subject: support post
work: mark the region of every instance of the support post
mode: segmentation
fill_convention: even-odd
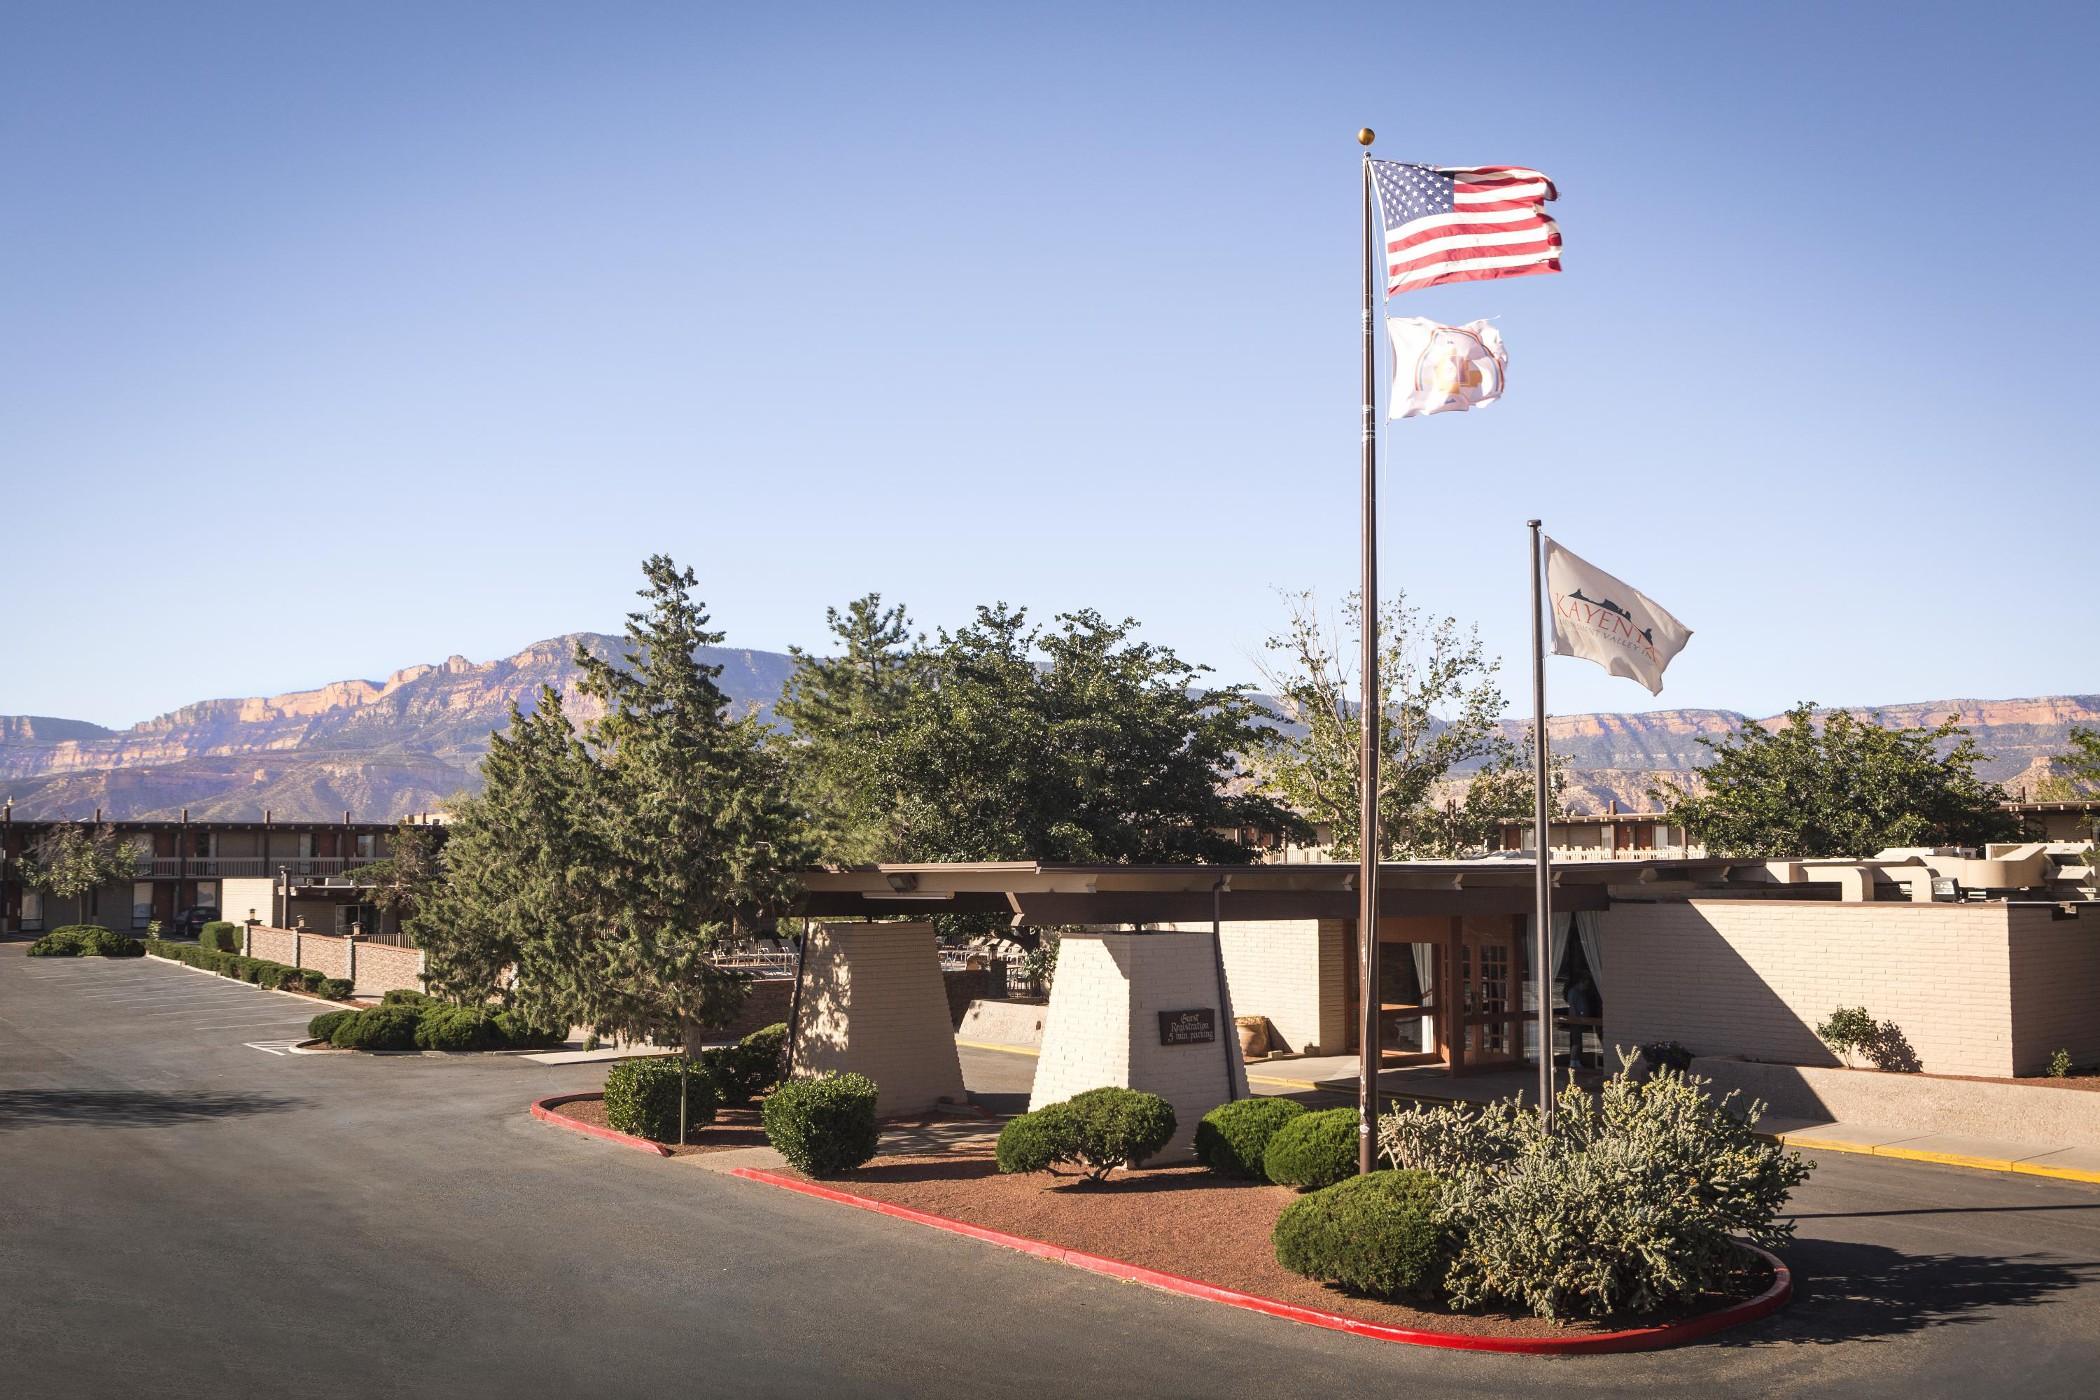
[[[1222,919],[1221,908],[1222,894],[1229,884],[1229,877],[1222,876],[1214,881],[1212,889],[1213,901],[1212,940],[1219,1020],[1228,1022],[1231,1005],[1222,946]],[[1226,1103],[1237,1100],[1238,1074],[1233,1063],[1238,1044],[1236,1021],[1220,1027],[1219,1034],[1228,1037],[1224,1057],[1227,1084]]]
[[[1361,634],[1359,935],[1361,1003],[1359,1090],[1359,1172],[1367,1174],[1374,1169],[1378,1082],[1382,1059],[1378,924],[1379,824],[1379,766],[1382,719],[1378,681],[1378,618],[1376,518],[1376,408],[1374,320],[1374,248],[1370,146],[1375,134],[1367,127],[1357,134],[1361,146],[1362,255],[1361,552],[1360,627]]]
[[[1540,520],[1528,520],[1529,531],[1533,659],[1535,872],[1535,925],[1532,957],[1537,998],[1539,1095],[1541,1122],[1550,1128],[1553,1116],[1552,970],[1549,966],[1551,903],[1550,887],[1549,756],[1546,723],[1544,614]]]

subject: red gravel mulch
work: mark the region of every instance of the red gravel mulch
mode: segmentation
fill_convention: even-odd
[[[1195,1165],[1116,1173],[1108,1182],[1094,1185],[1075,1175],[1000,1175],[987,1144],[933,1155],[883,1156],[850,1174],[821,1184],[852,1194],[1292,1304],[1334,1312],[1386,1326],[1487,1336],[1567,1338],[1683,1319],[1748,1298],[1770,1284],[1763,1264],[1747,1267],[1738,1287],[1682,1314],[1562,1324],[1507,1312],[1421,1309],[1353,1295],[1294,1274],[1276,1263],[1270,1238],[1275,1219],[1298,1194],[1287,1188],[1223,1179]]]
[[[663,1144],[671,1155],[695,1155],[768,1145],[757,1107],[718,1110],[711,1124],[689,1130],[690,1141],[685,1145]],[[548,1110],[552,1114],[602,1128],[609,1127],[602,1098],[594,1096],[555,1105]]]

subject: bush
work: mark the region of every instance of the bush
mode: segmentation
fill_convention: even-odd
[[[874,1156],[877,1145],[876,1109],[879,1091],[874,1081],[856,1073],[787,1080],[766,1098],[761,1115],[769,1142],[793,1166],[811,1176],[829,1176],[852,1170]]]
[[[381,1000],[382,1006],[406,1006],[424,1009],[448,1006],[452,1004],[419,991],[406,989],[392,989],[384,993]]]
[[[1841,1007],[1835,1009],[1827,1019],[1816,1027],[1816,1034],[1850,1067],[1855,1056],[1864,1056],[1876,1042],[1879,1027],[1864,1007]]]
[[[346,1000],[350,998],[354,990],[351,982],[347,979],[335,978],[323,978],[320,983],[319,994],[331,1000]]]
[[[1350,1177],[1294,1201],[1278,1217],[1271,1236],[1277,1262],[1297,1274],[1362,1294],[1383,1299],[1440,1300],[1447,1261],[1440,1221],[1441,1188],[1435,1178],[1425,1172],[1388,1170]]]
[[[738,1073],[746,1093],[753,1097],[763,1096],[780,1083],[782,1061],[788,1037],[788,1029],[785,1023],[773,1023],[747,1035],[739,1042]]]
[[[1101,1180],[1117,1167],[1137,1164],[1159,1152],[1174,1135],[1178,1124],[1171,1106],[1158,1095],[1123,1087],[1104,1087],[1085,1092],[1013,1120],[1002,1133],[999,1155],[1001,1170],[1011,1172],[1045,1170],[1059,1161],[1078,1163],[1090,1179]]]
[[[331,1043],[339,1048],[366,1050],[406,1050],[415,1048],[419,1017],[412,1008],[382,1006],[352,1013],[335,1027],[330,1035]]]
[[[726,1108],[740,1108],[748,1106],[752,1097],[745,1085],[740,1072],[739,1046],[719,1046],[703,1049],[696,1058],[706,1073],[716,1092],[719,1106]]]
[[[1282,1125],[1270,1139],[1263,1157],[1264,1173],[1271,1182],[1308,1191],[1323,1189],[1357,1174],[1360,1140],[1358,1111],[1353,1108],[1338,1108],[1299,1115]]]
[[[1717,1101],[1705,1092],[1706,1081],[1661,1068],[1645,1081],[1634,1080],[1628,1063],[1593,1098],[1572,1085],[1560,1096],[1551,1130],[1514,1098],[1473,1110],[1462,1106],[1393,1111],[1380,1120],[1380,1151],[1397,1167],[1426,1170],[1446,1183],[1440,1222],[1455,1245],[1447,1278],[1450,1301],[1463,1308],[1498,1298],[1547,1318],[1643,1313],[1692,1300],[1721,1285],[1743,1258],[1733,1235],[1771,1249],[1791,1240],[1793,1225],[1777,1218],[1790,1192],[1812,1169],[1801,1156],[1755,1134],[1761,1105],[1735,1110],[1733,1093]]]
[[[358,1013],[347,1009],[321,1013],[310,1020],[308,1026],[308,1039],[330,1039],[336,1027]]]
[[[33,942],[27,951],[27,956],[46,957],[75,957],[84,956],[121,957],[142,956],[147,949],[139,940],[115,933],[98,925],[76,925],[63,926],[44,935]]]
[[[1076,1130],[1069,1111],[1064,1104],[1051,1104],[1042,1109],[1017,1115],[1004,1126],[997,1141],[996,1160],[999,1172],[1010,1174],[1023,1174],[1049,1170],[1055,1162],[1071,1160],[1076,1156]]]
[[[608,1071],[603,1094],[608,1124],[616,1130],[661,1142],[678,1141],[681,1079],[685,1081],[687,1127],[689,1131],[713,1121],[718,1098],[715,1087],[704,1066],[681,1055],[620,1061]]]
[[[425,1049],[463,1051],[488,1049],[500,1043],[500,1034],[487,1014],[476,1008],[438,1005],[422,1008],[415,1033],[415,1045]]]
[[[2073,1063],[2068,1050],[2060,1048],[2052,1053],[2047,1066],[2047,1076],[2053,1078],[2066,1078],[2070,1076],[2073,1068]]]
[[[1677,1041],[1661,1041],[1641,1044],[1637,1048],[1640,1057],[1652,1068],[1667,1068],[1680,1073],[1689,1071],[1694,1056],[1692,1052]]]
[[[1272,1097],[1253,1097],[1223,1104],[1206,1114],[1197,1127],[1194,1142],[1195,1155],[1208,1169],[1221,1175],[1258,1180],[1265,1178],[1264,1155],[1268,1144],[1277,1130],[1306,1111],[1303,1106],[1291,1100]]]
[[[197,945],[200,949],[232,953],[238,953],[242,945],[241,926],[230,921],[214,921],[204,924],[200,930]]]
[[[529,1049],[558,1047],[566,1042],[567,1034],[565,1030],[537,1025],[529,1020],[523,1013],[513,1010],[503,1010],[495,1013],[490,1019],[503,1045],[510,1048]]]

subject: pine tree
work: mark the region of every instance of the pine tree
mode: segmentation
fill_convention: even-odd
[[[840,651],[825,658],[791,647],[795,664],[775,711],[791,728],[784,741],[795,797],[807,815],[816,858],[835,864],[864,864],[895,858],[900,850],[901,826],[893,791],[881,780],[885,750],[898,733],[913,686],[922,678],[924,664],[902,604],[883,609],[880,593],[870,593],[849,603],[845,611],[827,608],[826,618]]]

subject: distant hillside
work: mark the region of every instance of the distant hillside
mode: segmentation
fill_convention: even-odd
[[[607,658],[618,654],[619,638],[589,632],[548,639],[505,659],[476,663],[461,657],[407,668],[380,681],[350,680],[276,696],[201,701],[119,732],[81,721],[37,716],[0,716],[0,796],[13,796],[18,816],[173,817],[186,807],[196,819],[256,819],[267,809],[280,819],[387,819],[434,808],[477,784],[477,765],[514,702],[529,709],[542,684],[573,691],[577,644]],[[1675,710],[1554,717],[1548,726],[1554,750],[1570,764],[1572,806],[1577,810],[1646,808],[1657,777],[1687,774],[1707,759],[1698,739],[1722,737],[1748,720],[1729,710]],[[1855,712],[1884,724],[1927,725],[1958,711],[1988,756],[1984,775],[2020,790],[2064,747],[2073,724],[2100,728],[2100,694],[2011,700],[1949,700],[1884,706]],[[793,664],[786,654],[709,648],[704,658],[723,667],[721,685],[736,705],[767,716]],[[579,720],[590,717],[572,696],[569,710]],[[1524,722],[1509,721],[1505,730],[1520,738]]]

